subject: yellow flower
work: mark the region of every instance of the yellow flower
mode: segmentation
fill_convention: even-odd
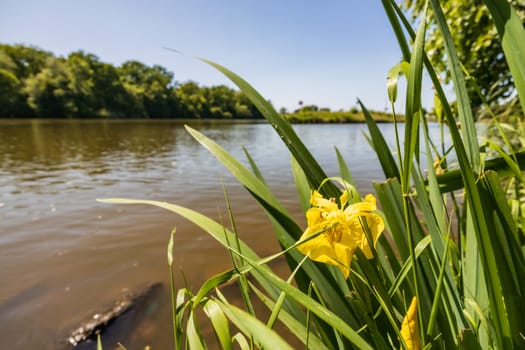
[[[421,348],[418,332],[418,327],[417,318],[418,320],[417,311],[417,300],[415,296],[413,298],[406,315],[402,323],[400,334],[408,350],[417,350]]]
[[[310,200],[312,206],[306,213],[308,227],[304,232],[300,240],[306,242],[299,244],[298,249],[312,260],[337,266],[343,273],[345,278],[349,276],[351,259],[356,248],[360,248],[368,259],[373,257],[372,251],[365,234],[360,218],[365,220],[371,234],[374,246],[384,227],[384,223],[380,216],[374,213],[376,209],[376,198],[372,195],[367,195],[364,202],[359,202],[348,205],[348,191],[344,191],[340,198],[340,208],[334,199],[325,199],[317,191],[313,191]]]

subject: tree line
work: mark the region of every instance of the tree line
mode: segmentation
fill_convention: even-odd
[[[173,73],[159,65],[148,66],[138,61],[130,60],[118,66],[103,62],[95,55],[81,51],[74,52],[65,57],[59,57],[50,52],[32,46],[0,44],[0,118],[223,118],[227,119],[238,118],[248,119],[263,118],[245,95],[224,85],[205,87],[191,81],[180,84],[175,81]]]

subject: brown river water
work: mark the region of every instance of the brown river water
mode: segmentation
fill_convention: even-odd
[[[278,247],[266,217],[256,202],[213,156],[188,134],[182,121],[34,120],[0,120],[0,349],[68,349],[66,337],[85,320],[110,305],[126,291],[135,289],[150,283],[160,282],[164,285],[159,296],[128,330],[116,336],[129,349],[142,349],[149,344],[153,350],[169,348],[172,343],[168,272],[166,250],[171,229],[176,226],[174,262],[177,288],[184,286],[181,270],[195,292],[207,278],[232,266],[228,254],[206,233],[174,214],[158,208],[140,205],[109,205],[96,202],[97,198],[122,197],[166,201],[189,207],[216,219],[228,220],[221,182],[225,184],[231,200],[239,235],[262,256],[276,252]],[[241,146],[246,146],[275,194],[303,226],[304,220],[298,206],[291,173],[289,156],[284,145],[270,126],[264,123],[211,122],[186,121],[190,125],[213,139],[247,165]],[[363,124],[343,125],[296,125],[295,129],[330,176],[338,176],[334,144],[338,147],[348,163],[362,194],[371,191],[372,182],[383,178],[376,157],[361,133],[367,129]],[[393,146],[393,125],[380,125]],[[105,339],[105,350],[116,346]]]

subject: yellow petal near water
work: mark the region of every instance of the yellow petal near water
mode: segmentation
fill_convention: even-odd
[[[421,349],[418,331],[418,325],[417,304],[417,300],[414,296],[410,305],[406,315],[402,323],[400,334],[408,350],[417,350]],[[403,349],[403,347],[400,348]]]

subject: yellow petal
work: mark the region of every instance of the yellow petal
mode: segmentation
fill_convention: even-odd
[[[349,192],[345,190],[340,197],[341,207],[338,206],[334,199],[325,199],[319,192],[312,190],[310,201],[312,207],[306,213],[308,226],[300,240],[311,238],[298,246],[298,250],[315,261],[331,264],[340,268],[346,278],[349,274],[349,270],[352,257],[356,248],[359,247],[369,259],[373,257],[371,246],[366,238],[361,222],[360,217],[365,217],[372,236],[372,244],[375,244],[384,227],[384,223],[381,217],[373,212],[376,208],[376,198],[372,195],[367,195],[364,201],[351,204],[343,212],[342,208],[348,203]]]
[[[326,199],[318,192],[314,190],[313,190],[311,195],[310,204],[317,207],[322,208],[329,211],[333,210],[337,210],[338,208],[337,204],[333,201]]]
[[[367,194],[365,197],[365,201],[371,203],[374,207],[375,209],[376,205],[376,200],[375,196],[374,196],[371,194]]]
[[[348,202],[349,195],[348,190],[345,190],[340,197],[341,208],[344,208]]]
[[[297,248],[303,254],[308,256],[311,260],[336,266],[341,270],[345,278],[347,278],[350,271],[349,266],[355,247],[350,247],[343,245],[345,244],[331,242],[326,234],[322,234],[299,245]]]
[[[323,210],[322,210],[318,208],[311,208],[307,210],[306,215],[308,227],[311,227],[318,224],[324,220],[322,217]]]
[[[417,311],[417,300],[414,296],[410,305],[401,327],[400,335],[406,345],[406,349],[411,350],[419,350],[421,347],[419,339],[418,331],[418,327],[417,318],[418,320]]]
[[[347,214],[352,215],[363,212],[370,212],[376,209],[371,203],[367,202],[358,202],[350,205],[345,211]]]

